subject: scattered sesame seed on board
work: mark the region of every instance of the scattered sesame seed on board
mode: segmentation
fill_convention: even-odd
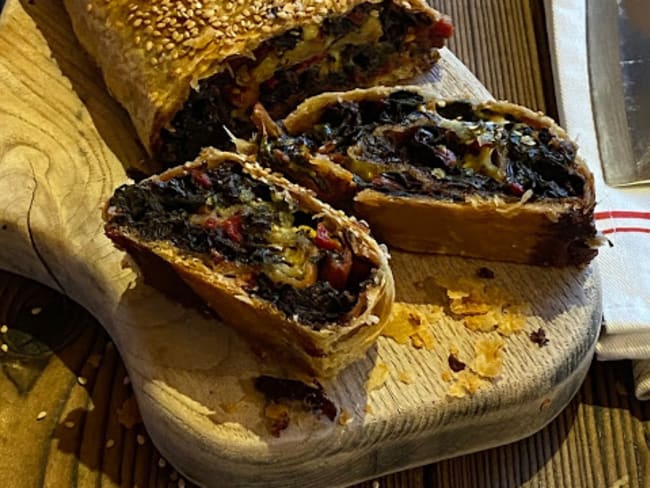
[[[79,376],[77,379],[78,383],[82,386],[84,386],[86,385],[88,381],[85,377]]]
[[[140,445],[144,445],[146,441],[145,437],[143,435],[139,434],[138,436],[137,434],[136,440],[139,446]]]
[[[115,445],[115,441],[112,439],[108,439],[105,445],[106,449],[110,449],[111,448]]]
[[[9,350],[9,346],[5,343],[4,343],[0,345],[0,350],[5,353],[7,353]]]
[[[38,421],[40,421],[46,418],[47,414],[47,412],[45,411],[40,411],[37,416],[36,419]]]
[[[6,324],[2,324],[4,325],[0,326],[0,334],[7,334],[8,330],[8,326]]]
[[[158,461],[158,466],[161,468],[165,468],[167,464],[166,460],[165,459],[161,457]]]
[[[42,311],[43,310],[42,307],[36,307],[32,308],[31,311],[30,311],[32,315],[39,315]]]
[[[182,478],[181,477],[178,481],[178,488],[185,488],[186,484],[184,479]]]
[[[72,421],[66,421],[64,424],[64,425],[66,428],[71,429],[75,427],[75,423]]]

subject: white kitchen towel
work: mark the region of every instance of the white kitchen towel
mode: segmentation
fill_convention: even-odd
[[[595,176],[597,205],[596,216],[598,229],[608,237],[614,247],[601,247],[597,261],[602,280],[604,327],[596,352],[599,360],[635,359],[636,397],[645,400],[650,399],[650,186],[621,189],[610,187],[604,183],[599,156],[590,95],[587,49],[586,0],[545,0],[560,122],[577,141],[581,152]]]

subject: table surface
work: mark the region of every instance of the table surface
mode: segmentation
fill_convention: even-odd
[[[0,486],[14,487],[165,486],[189,486],[159,457],[138,420],[132,393],[120,358],[101,327],[85,311],[62,296],[31,281],[0,272],[0,326],[0,344],[0,380]],[[360,485],[388,487],[505,487],[509,486],[580,487],[644,486],[650,484],[650,406],[635,400],[630,363],[594,363],[578,395],[558,418],[538,434],[514,444],[399,473]],[[438,0],[435,4],[454,18],[458,30],[450,47],[495,95],[556,115],[552,76],[545,36],[543,0]]]

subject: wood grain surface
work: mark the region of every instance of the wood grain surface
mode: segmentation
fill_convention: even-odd
[[[0,428],[0,480],[9,482],[9,486],[98,486],[163,486],[176,482],[174,472],[160,461],[140,423],[129,429],[120,423],[116,412],[127,409],[133,403],[130,385],[124,383],[125,372],[114,348],[89,317],[53,292],[48,292],[22,279],[5,276],[2,305],[8,329],[3,337],[10,351],[2,356]],[[535,463],[536,451],[529,449],[531,461],[519,455],[519,467],[514,475],[501,463],[496,476],[492,474],[500,457],[484,461],[482,469],[468,478],[466,464],[454,465],[467,457],[433,468],[414,470],[383,479],[381,485],[410,486],[438,483],[442,486],[479,486],[489,480],[490,486],[502,486],[534,477],[533,467],[541,467],[545,459],[562,450],[560,438],[543,449],[544,453]],[[526,31],[512,30],[513,43],[495,48],[494,53],[517,46],[530,46],[530,26],[534,24],[535,5],[527,2],[476,2],[481,8],[480,22],[508,21],[516,9]],[[541,108],[545,107],[544,82],[535,70],[544,63],[529,62],[521,66],[522,72],[517,79],[525,80],[529,75],[533,81],[524,83],[508,81],[492,88],[497,95]],[[90,106],[97,103],[97,111],[92,112],[95,124],[113,132],[120,123],[111,112],[101,113],[102,100],[83,100]],[[128,133],[109,136],[123,142],[110,149],[122,151],[126,160],[137,160],[138,148]],[[485,59],[482,55],[466,61],[476,63],[476,70],[486,83],[500,77],[491,65],[478,63]],[[61,25],[44,34],[52,46],[66,37],[67,25]],[[78,55],[66,59],[65,53],[57,62],[73,70],[89,69],[87,63],[78,64]],[[26,4],[25,8],[38,24],[38,16],[48,15],[48,6]],[[33,275],[64,291],[66,286],[52,279],[47,269],[39,269]],[[450,7],[459,9],[455,16],[458,25],[465,19],[457,13],[467,12],[471,2],[448,2]],[[94,87],[78,86],[77,93],[95,94]],[[610,478],[604,475],[584,480],[611,482]],[[478,42],[490,56],[492,48],[479,38]],[[515,98],[524,94],[531,99]],[[565,486],[560,478],[556,486]],[[503,69],[509,63],[503,58]],[[505,3],[508,8],[500,10]]]

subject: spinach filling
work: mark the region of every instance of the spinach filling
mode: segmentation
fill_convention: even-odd
[[[448,20],[440,21],[446,28],[436,28],[425,14],[406,11],[389,0],[385,0],[380,4],[363,3],[344,16],[326,19],[316,34],[298,27],[264,43],[254,51],[252,58],[240,56],[227,59],[228,69],[200,82],[198,90],[193,90],[185,104],[177,113],[168,127],[162,130],[160,147],[156,148],[157,157],[162,164],[169,167],[194,159],[203,147],[211,146],[232,151],[233,145],[223,126],[239,137],[249,137],[254,128],[249,118],[252,105],[260,100],[275,119],[283,117],[305,99],[318,93],[371,85],[375,78],[395,69],[402,58],[427,59],[433,47],[442,47],[445,38],[450,34]],[[314,47],[303,50],[310,54],[299,54],[302,42]]]
[[[318,122],[307,132],[291,135],[282,134],[262,141],[260,159],[277,170],[291,173],[331,202],[340,204],[345,198],[337,196],[331,184],[320,179],[312,184],[305,179],[320,178],[308,169],[315,156],[324,157],[350,171],[354,179],[348,183],[356,191],[368,188],[395,195],[417,195],[463,201],[468,194],[499,195],[507,199],[525,199],[583,197],[586,182],[576,167],[576,145],[553,134],[546,128],[537,128],[512,116],[494,113],[487,109],[476,110],[469,102],[429,105],[419,93],[401,90],[379,101],[343,102],[325,108]]]
[[[125,229],[140,240],[170,242],[177,249],[201,259],[216,271],[243,278],[246,291],[272,303],[289,317],[308,324],[317,331],[327,324],[341,322],[357,303],[360,293],[370,281],[374,265],[362,256],[353,255],[342,229],[330,229],[323,221],[287,202],[280,189],[250,177],[238,164],[225,163],[213,168],[195,168],[188,173],[165,181],[146,180],[136,185],[125,185],[118,188],[109,203],[112,216],[109,227]]]

